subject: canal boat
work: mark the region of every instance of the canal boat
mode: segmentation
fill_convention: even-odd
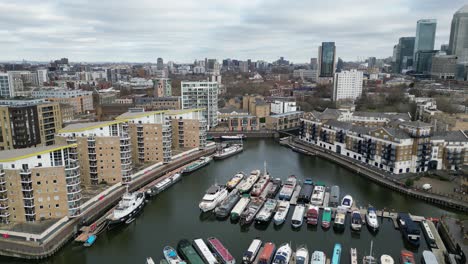
[[[270,178],[268,174],[263,174],[265,175],[261,176],[259,180],[254,185],[251,192],[251,196],[256,197],[256,196],[260,196],[268,184],[270,180]]]
[[[384,254],[382,256],[381,254],[380,260],[380,264],[394,264],[394,260],[390,255]]]
[[[415,247],[419,247],[420,241],[420,232],[419,228],[414,221],[413,221],[408,213],[399,213],[397,217],[397,221],[399,228],[400,231],[405,241],[407,241],[411,246]]]
[[[153,186],[149,188],[146,192],[147,195],[151,197],[152,197],[160,193],[177,182],[182,178],[180,173],[176,173],[171,176],[159,182]]]
[[[339,205],[340,201],[340,190],[339,186],[335,186],[337,185],[331,187],[330,194],[329,206],[335,207]]]
[[[265,199],[261,197],[253,197],[250,201],[248,205],[242,213],[240,217],[240,224],[242,225],[246,225],[251,224],[257,214],[261,209],[265,201]]]
[[[202,157],[197,160],[198,161],[193,162],[187,166],[182,170],[182,173],[187,174],[197,170],[203,167],[208,165],[212,160],[212,158],[210,157]]]
[[[295,253],[296,260],[296,264],[309,264],[309,252],[306,246],[304,245],[300,245],[296,250],[296,255]]]
[[[312,180],[310,178],[306,178],[308,179],[305,179],[302,187],[300,192],[299,193],[298,197],[297,202],[304,203],[306,204],[310,202],[314,187],[313,184]]]
[[[195,239],[193,242],[193,246],[199,255],[204,261],[207,264],[218,264],[220,263],[210,250],[206,244],[203,239]]]
[[[175,250],[175,249],[169,246],[165,246],[167,247],[164,247],[163,252],[165,258],[169,264],[186,264],[179,256]]]
[[[247,137],[243,134],[239,134],[235,135],[223,135],[219,138],[222,140],[241,140],[246,138]]]
[[[242,258],[242,262],[245,264],[249,264],[253,263],[256,257],[259,252],[262,245],[262,241],[259,239],[254,239],[251,243],[246,252],[245,251]]]
[[[239,184],[238,188],[241,194],[242,193],[246,193],[250,191],[259,178],[261,173],[260,170],[253,170],[247,178],[246,180]]]
[[[202,212],[207,212],[212,210],[217,206],[227,197],[228,193],[227,189],[222,186],[218,185],[214,184],[216,185],[213,185],[208,189],[203,197],[201,202],[199,203],[199,207]]]
[[[432,251],[428,250],[424,250],[422,256],[421,263],[424,264],[439,264],[435,255]]]
[[[373,240],[371,240],[370,251],[369,255],[363,257],[363,264],[376,264],[377,262],[373,255]]]
[[[338,207],[336,211],[333,227],[334,230],[337,231],[341,232],[344,231],[345,227],[346,214],[347,212],[346,208],[340,207]]]
[[[311,204],[319,206],[321,206],[323,203],[325,192],[325,187],[323,186],[317,186],[319,185],[315,186],[313,191],[311,200]]]
[[[350,251],[350,259],[351,264],[358,264],[358,260],[357,249],[355,248],[351,248]]]
[[[318,206],[310,205],[309,206],[306,213],[307,223],[307,224],[316,226],[317,225],[318,225],[319,212],[319,208]]]
[[[220,240],[214,237],[212,237],[207,239],[208,243],[208,245],[212,250],[221,262],[221,263],[226,264],[235,264],[236,262],[234,258],[221,242]]]
[[[235,221],[239,219],[242,213],[248,205],[250,201],[250,200],[249,196],[243,196],[245,197],[241,197],[240,199],[231,211],[230,216],[231,220]]]
[[[257,224],[261,224],[268,223],[271,219],[274,212],[276,208],[278,203],[277,200],[273,199],[267,199],[261,210],[258,213],[255,218],[255,220]]]
[[[400,254],[400,263],[403,264],[415,264],[415,260],[414,255],[411,251],[406,250],[402,250]]]
[[[426,220],[422,220],[421,223],[423,233],[430,248],[437,248],[437,246],[434,235],[431,230]]]
[[[153,261],[152,257],[147,257],[146,262],[146,264],[155,264],[154,259]]]
[[[331,226],[331,222],[332,212],[330,207],[325,207],[322,214],[322,220],[321,224],[322,228],[327,229]]]
[[[230,192],[226,198],[226,199],[221,202],[219,206],[215,208],[215,214],[217,218],[224,218],[228,217],[231,211],[238,202],[240,200],[240,196],[238,190],[235,189]]]
[[[327,260],[326,257],[325,253],[321,251],[314,251],[311,257],[311,264],[325,264]]]
[[[121,201],[117,205],[108,219],[108,227],[111,228],[123,223],[125,223],[129,219],[136,217],[140,213],[144,206],[145,202],[145,194],[142,192],[137,192],[129,193],[127,186],[127,190],[122,197]]]
[[[351,195],[345,195],[342,200],[341,202],[341,206],[347,209],[350,209],[352,207],[353,203],[353,199]]]
[[[362,225],[362,217],[360,212],[356,210],[351,213],[351,229],[354,231],[361,231]]]
[[[274,256],[276,249],[276,248],[275,244],[271,242],[266,242],[262,250],[259,254],[260,254],[258,260],[258,264],[270,264]]]
[[[227,182],[226,187],[229,190],[233,190],[243,179],[245,177],[244,173],[240,172],[238,172]]]
[[[275,225],[279,225],[283,224],[286,218],[290,207],[290,203],[287,201],[279,201],[278,206],[278,208],[274,216],[274,223]]]
[[[267,198],[275,198],[279,191],[281,187],[281,183],[282,183],[280,178],[274,178],[276,179],[272,179],[268,187],[267,188]]]
[[[300,204],[298,206],[297,204],[294,210],[291,223],[294,228],[299,228],[301,225],[302,227],[304,216],[305,210],[305,206]]]
[[[290,200],[293,193],[295,189],[297,183],[297,179],[296,176],[292,175],[290,176],[289,176],[286,182],[281,189],[279,195],[279,199],[282,200]]]
[[[340,264],[341,253],[342,249],[341,244],[337,243],[334,246],[333,254],[332,257],[331,264]]]
[[[90,235],[86,241],[83,245],[83,246],[88,247],[92,246],[96,240],[97,238],[97,236],[95,235]]]
[[[235,144],[233,145],[232,145],[222,149],[214,154],[213,157],[216,160],[221,160],[232,156],[243,151],[243,146],[240,144]]]
[[[177,249],[178,254],[189,264],[204,264],[204,262],[200,256],[196,251],[195,249],[188,240],[184,239],[178,242]]]
[[[376,211],[375,208],[371,207],[368,207],[366,217],[366,223],[369,229],[374,232],[378,231],[379,227],[379,224]]]
[[[288,264],[290,260],[292,255],[292,251],[291,247],[289,243],[284,243],[286,244],[282,244],[277,250],[272,262],[274,264]]]

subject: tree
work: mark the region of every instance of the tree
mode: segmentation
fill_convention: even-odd
[[[412,187],[414,184],[414,180],[410,178],[408,178],[407,180],[406,178],[405,185],[407,187]]]

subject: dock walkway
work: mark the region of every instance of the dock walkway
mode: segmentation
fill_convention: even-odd
[[[427,223],[434,237],[437,247],[438,248],[433,248],[431,249],[439,263],[445,263],[445,254],[447,251],[447,250],[441,238],[437,229],[432,221],[427,221]]]

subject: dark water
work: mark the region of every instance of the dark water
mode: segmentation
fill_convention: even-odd
[[[233,224],[228,220],[220,221],[209,215],[200,215],[198,204],[206,189],[213,183],[224,183],[238,171],[248,173],[254,169],[263,169],[263,162],[267,161],[267,166],[272,176],[284,179],[292,173],[300,178],[307,177],[324,182],[328,185],[340,185],[342,195],[351,193],[358,205],[365,206],[371,204],[378,208],[394,209],[398,211],[407,211],[413,214],[437,217],[443,214],[453,214],[453,213],[417,200],[400,195],[377,185],[344,168],[321,158],[305,156],[291,151],[270,140],[247,140],[245,144],[245,152],[222,161],[215,161],[208,166],[185,177],[180,182],[149,202],[140,216],[130,225],[101,234],[92,248],[85,248],[78,244],[70,243],[52,258],[40,263],[94,263],[145,263],[146,257],[151,256],[158,263],[162,256],[162,248],[166,245],[176,246],[177,242],[183,238],[191,239],[217,236],[238,260],[254,238],[259,237],[264,241],[272,241],[278,245],[285,242],[291,242],[294,247],[306,243],[311,254],[315,250],[324,251],[330,258],[335,243],[341,243],[343,248],[341,263],[349,263],[349,247],[357,247],[360,263],[363,255],[369,253],[370,241],[374,240],[374,256],[378,257],[382,254],[390,254],[398,264],[399,253],[405,246],[400,234],[390,221],[384,220],[377,235],[373,235],[365,228],[358,234],[351,234],[348,215],[346,229],[341,235],[331,230],[324,231],[320,228],[311,228],[304,225],[298,230],[293,230],[290,221],[293,209],[289,211],[288,221],[278,229],[271,222],[267,227],[259,228],[253,225],[243,230],[238,224]],[[416,252],[418,258],[427,245],[423,242]],[[23,263],[18,261],[8,260],[8,263]]]

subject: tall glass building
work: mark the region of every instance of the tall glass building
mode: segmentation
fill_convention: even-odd
[[[435,37],[436,31],[437,21],[434,19],[422,19],[417,21],[416,35],[414,49],[414,54],[415,54],[419,51],[425,51],[434,50]]]
[[[450,36],[449,47],[449,51],[451,55],[456,55],[459,62],[468,62],[468,5],[465,5],[455,13],[452,20]]]
[[[318,65],[319,67],[318,71],[319,73],[319,77],[330,77],[330,78],[334,77],[335,67],[336,50],[335,43],[333,42],[322,42],[322,44],[319,48],[319,52],[318,57],[319,61]]]

